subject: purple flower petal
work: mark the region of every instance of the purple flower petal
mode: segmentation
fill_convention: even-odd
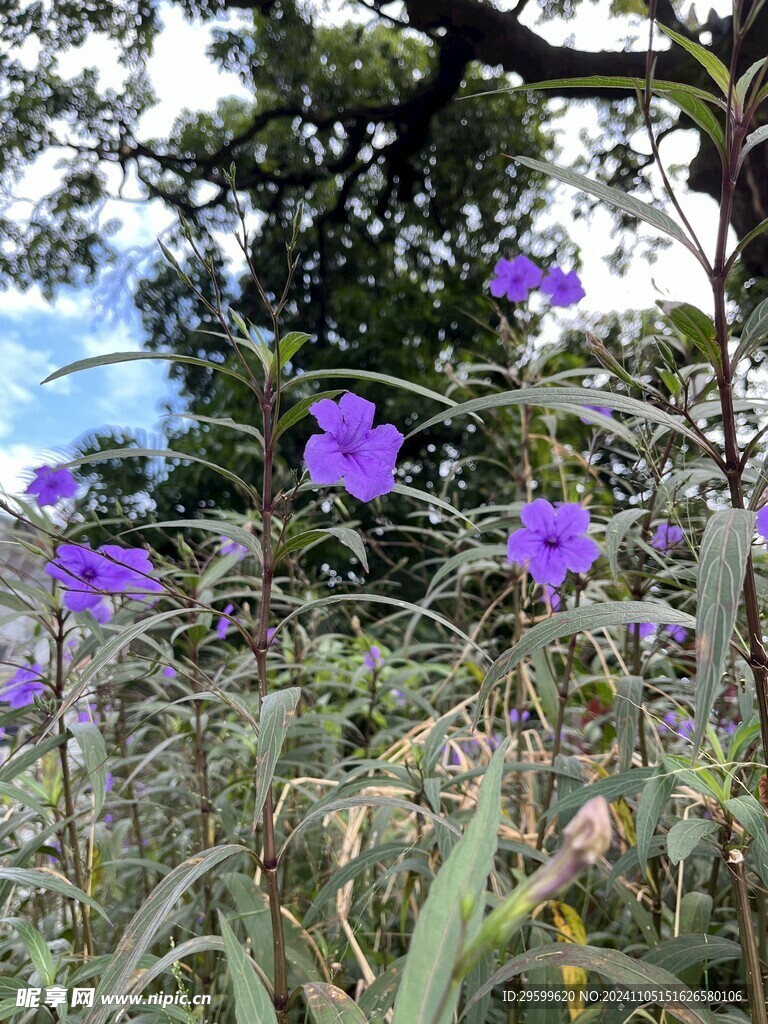
[[[65,468],[60,466],[56,467],[42,466],[34,470],[34,478],[27,487],[25,493],[34,495],[39,506],[53,506],[61,499],[73,497],[77,493],[78,485],[71,473]]]
[[[650,541],[651,545],[658,550],[667,551],[676,544],[682,542],[684,538],[684,534],[682,530],[679,526],[667,522],[659,525],[654,532]]]
[[[510,302],[524,302],[528,297],[529,291],[538,286],[542,278],[542,271],[533,262],[523,255],[518,255],[514,260],[500,259],[494,267],[495,278],[490,282],[490,292],[496,299],[505,295]]]
[[[22,667],[9,679],[5,683],[0,694],[0,702],[8,704],[12,709],[20,709],[33,703],[35,697],[44,693],[46,688],[41,680],[43,670],[41,664],[36,662],[31,665]]]
[[[312,436],[307,443],[304,456],[312,481],[321,484],[334,484],[342,479],[347,492],[365,502],[391,491],[394,486],[393,473],[398,452],[404,440],[403,436],[393,425],[387,424],[372,428],[376,405],[349,392],[342,397],[337,406],[329,400],[324,400],[309,408],[320,425],[332,428],[324,434]]]
[[[521,518],[526,528],[514,532],[509,538],[507,548],[509,562],[521,564],[527,561],[534,581],[541,584],[559,585],[564,581],[567,571],[586,572],[599,556],[599,550],[594,541],[583,535],[589,527],[590,517],[589,512],[576,503],[567,503],[555,509],[546,499],[537,499],[522,509]]]
[[[756,522],[757,531],[762,535],[764,539],[768,538],[768,505],[766,505],[757,513]]]
[[[566,274],[557,267],[553,267],[541,283],[541,291],[549,295],[552,306],[566,307],[576,303],[585,297],[585,293],[575,269]]]

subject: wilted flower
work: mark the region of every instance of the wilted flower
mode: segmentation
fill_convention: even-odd
[[[460,977],[465,976],[482,955],[506,944],[536,906],[554,897],[569,886],[590,866],[596,863],[607,851],[610,846],[612,835],[609,805],[601,795],[588,801],[563,830],[564,841],[559,850],[532,874],[519,883],[509,896],[486,917],[476,935],[462,954],[456,973]]]
[[[522,302],[527,299],[529,291],[537,287],[542,279],[542,271],[524,255],[520,255],[511,261],[503,258],[498,261],[494,268],[495,277],[490,282],[490,293],[497,298],[505,297],[511,302]]]
[[[31,665],[20,668],[11,678],[6,681],[0,694],[0,702],[8,704],[12,709],[19,709],[25,707],[33,702],[35,697],[45,692],[45,687],[41,680],[43,670],[41,665],[36,662]]]
[[[392,424],[383,424],[372,428],[376,408],[374,404],[351,393],[346,393],[337,404],[329,399],[324,399],[312,405],[309,410],[326,433],[310,437],[305,449],[304,456],[312,481],[318,484],[336,484],[341,480],[348,493],[362,501],[369,501],[376,497],[390,492],[394,487],[393,473],[397,456],[404,440],[403,436]]]
[[[236,542],[224,535],[220,535],[219,539],[221,543],[220,554],[224,556],[235,553],[238,555],[239,559],[243,559],[248,553],[247,547]]]
[[[370,670],[374,671],[380,667],[382,663],[380,648],[373,644],[365,654],[363,660],[364,665]]]
[[[549,295],[552,306],[566,307],[576,303],[586,296],[575,269],[566,274],[558,268],[552,267],[541,284],[541,291]]]
[[[608,407],[595,406],[591,405],[586,405],[584,408],[600,414],[608,418],[612,417],[613,410]],[[580,417],[581,422],[588,425],[590,422],[587,418]]]
[[[55,505],[60,499],[73,497],[77,491],[78,485],[71,473],[66,468],[59,466],[55,467],[43,466],[34,470],[34,478],[27,487],[25,493],[34,495],[39,506]]]
[[[222,640],[225,638],[230,626],[229,619],[225,616],[230,616],[234,609],[234,607],[231,603],[226,605],[223,611],[223,615],[219,619],[216,626],[216,632],[218,637]]]
[[[116,545],[106,545],[94,552],[89,545],[77,545],[63,544],[57,550],[54,559],[45,565],[45,571],[63,584],[65,590],[64,605],[72,611],[92,610],[100,606],[96,614],[101,622],[110,613],[102,603],[102,592],[119,593],[141,589],[156,592],[161,591],[162,587],[158,582],[141,575],[153,571],[149,557],[143,549],[123,549]],[[141,600],[146,596],[135,591],[127,594],[131,599]]]
[[[589,512],[577,504],[564,504],[556,509],[545,499],[536,499],[521,510],[521,518],[525,527],[514,532],[508,540],[508,560],[513,564],[529,563],[529,569],[535,582],[557,586],[564,581],[567,571],[586,572],[599,556],[599,550],[595,542],[584,535],[589,526],[590,518]]]
[[[659,550],[666,551],[683,540],[684,536],[682,529],[678,526],[667,522],[658,526],[651,537],[650,545]]]

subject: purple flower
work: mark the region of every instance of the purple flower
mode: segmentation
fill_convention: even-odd
[[[57,467],[43,466],[34,470],[34,478],[27,487],[25,493],[34,495],[39,506],[54,505],[61,499],[73,497],[77,491],[78,485],[71,473],[65,467]]]
[[[530,720],[530,712],[526,709],[519,711],[516,707],[509,712],[509,720],[514,725]]]
[[[86,705],[86,710],[81,710],[78,714],[78,723],[89,723],[91,722],[96,723],[101,719],[97,709],[90,703]]]
[[[395,703],[397,707],[401,707],[405,706],[406,702],[406,697],[404,693],[401,689],[397,688],[393,688],[390,692],[395,699]]]
[[[166,679],[171,679],[175,678],[177,674],[175,669],[171,666],[167,666],[162,670],[162,674]]]
[[[113,784],[113,777],[111,771],[107,771],[106,775],[105,786],[106,792],[108,793],[112,790]]]
[[[631,636],[637,636],[641,639],[644,639],[654,634],[657,628],[655,623],[646,622],[644,623],[633,623],[628,626]]]
[[[234,609],[233,604],[228,604],[223,610],[223,615],[219,619],[216,626],[216,631],[218,638],[222,640],[225,638],[230,626],[230,622],[226,616],[230,616]]]
[[[503,258],[498,261],[494,268],[494,273],[496,277],[491,280],[490,291],[494,297],[499,298],[506,296],[509,301],[520,302],[527,300],[529,291],[537,287],[542,279],[542,271],[524,255],[520,255],[511,261]]]
[[[219,539],[222,545],[219,553],[223,556],[236,553],[241,561],[248,553],[247,547],[236,542],[224,535],[220,535]]]
[[[584,408],[600,414],[606,417],[611,417],[613,412],[612,408],[590,405],[586,405]],[[581,422],[585,424],[589,424],[590,420],[580,417]]]
[[[12,709],[20,709],[27,706],[33,702],[34,698],[45,691],[45,687],[41,681],[42,666],[36,662],[34,664],[20,668],[13,677],[7,680],[0,695],[0,702],[7,703]]]
[[[522,509],[520,516],[525,528],[517,530],[509,537],[507,550],[510,563],[521,565],[528,562],[531,575],[536,583],[557,586],[564,582],[567,571],[586,572],[599,556],[599,549],[593,540],[585,536],[590,522],[589,512],[577,504],[563,504],[556,509],[545,499],[536,499]]]
[[[96,621],[102,624],[110,621],[112,617],[112,611],[106,602],[102,601],[94,607],[90,609],[92,615]]]
[[[686,641],[688,634],[687,630],[683,627],[678,625],[671,624],[665,627],[667,632],[677,644],[682,644]]]
[[[552,306],[566,307],[574,304],[584,298],[586,293],[582,287],[580,280],[575,270],[566,274],[558,268],[553,267],[541,283],[541,291],[549,295]]]
[[[310,437],[305,449],[304,456],[312,482],[319,484],[334,484],[342,480],[348,493],[362,501],[369,501],[376,497],[390,492],[394,487],[393,473],[398,452],[404,441],[403,435],[390,423],[371,428],[376,408],[374,404],[351,393],[346,393],[337,404],[329,399],[324,399],[312,405],[309,410],[326,433]]]
[[[758,531],[764,538],[768,539],[768,505],[765,505],[758,513],[756,519],[756,526]]]
[[[374,671],[380,667],[382,663],[380,647],[372,645],[368,651],[364,654],[363,662],[366,667],[372,671]]]
[[[272,643],[274,638],[277,631],[277,627],[271,627],[267,629],[266,639],[269,646]]]
[[[549,584],[544,584],[543,589],[543,600],[548,602],[553,612],[558,610],[561,606],[562,600],[559,594],[555,588]]]
[[[53,560],[45,565],[45,571],[64,585],[65,592],[64,605],[72,611],[92,610],[102,603],[102,592],[120,593],[135,587],[156,592],[163,589],[160,584],[139,574],[152,571],[152,565],[146,552],[142,549],[123,549],[115,545],[105,545],[97,551],[92,551],[89,545],[76,545],[64,544],[59,547]],[[100,621],[104,621],[103,616],[109,610],[102,607],[95,613]],[[137,593],[128,593],[129,597],[140,600],[144,596]]]
[[[661,728],[674,732],[680,736],[687,739],[691,739],[693,735],[695,727],[694,720],[688,717],[683,717],[679,712],[671,711],[665,714]]]
[[[665,551],[683,540],[684,536],[682,528],[668,522],[658,526],[654,532],[650,541],[651,545],[658,550]]]

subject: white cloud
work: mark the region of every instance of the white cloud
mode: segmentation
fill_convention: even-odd
[[[36,449],[23,443],[0,447],[0,490],[4,491],[9,494],[19,494],[23,492],[29,482],[30,476],[28,470],[33,467],[43,464],[44,460]]]
[[[0,390],[0,437],[7,437],[14,428],[17,416],[23,407],[42,400],[40,381],[56,368],[49,351],[36,349],[20,340],[18,334],[12,334],[0,339],[0,364],[3,368],[4,379],[3,386]],[[66,389],[68,383],[62,380],[62,384]]]

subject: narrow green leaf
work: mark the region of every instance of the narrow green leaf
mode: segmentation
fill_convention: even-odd
[[[520,641],[496,660],[485,677],[477,698],[473,721],[477,722],[484,703],[493,687],[527,657],[537,650],[546,647],[559,638],[587,630],[592,631],[617,625],[647,622],[680,625],[690,628],[695,627],[696,621],[691,615],[665,605],[649,602],[621,601],[596,605],[560,612],[528,629]]]
[[[764,143],[768,140],[768,125],[762,125],[747,136],[738,158],[738,168],[740,169],[748,153],[757,146]]]
[[[667,804],[676,783],[675,775],[669,771],[665,765],[661,764],[655,770],[653,775],[643,789],[638,806],[636,829],[637,837],[638,862],[642,870],[645,871],[652,839],[661,813]]]
[[[704,68],[726,97],[729,93],[730,76],[728,69],[712,52],[693,40],[683,36],[657,21],[658,28],[679,45],[689,52]]]
[[[136,531],[145,531],[149,529],[168,529],[172,528],[197,529],[220,536],[224,536],[242,546],[261,563],[262,559],[262,551],[259,539],[247,530],[227,520],[204,518],[196,518],[144,523],[140,526],[123,532],[125,534]]]
[[[591,783],[576,790],[561,798],[543,815],[548,818],[563,814],[571,814],[593,797],[602,796],[609,802],[638,790],[645,786],[653,776],[655,769],[650,767],[632,769],[628,772],[610,776]]]
[[[592,90],[596,88],[616,89],[636,93],[638,89],[644,92],[646,84],[645,79],[633,77],[592,75],[584,77],[556,79],[524,84],[494,91],[507,93],[508,92],[571,88],[586,88]],[[719,107],[724,107],[723,101],[705,90],[690,85],[662,80],[653,80],[653,93],[665,97],[671,92],[684,92],[703,101]]]
[[[495,563],[499,558],[503,558],[506,554],[506,546],[486,544],[473,547],[461,552],[442,562],[429,581],[428,593],[434,590],[442,580],[451,575],[456,571],[459,576],[458,570],[465,566],[470,566],[476,562]]]
[[[323,886],[302,918],[303,927],[308,928],[318,919],[326,902],[332,898],[338,890],[369,868],[381,863],[403,857],[405,853],[409,851],[409,847],[401,843],[386,843],[363,851],[356,857],[339,868]]]
[[[180,452],[168,449],[150,449],[139,447],[129,447],[100,451],[74,459],[62,464],[68,468],[73,468],[116,459],[131,458],[158,458],[164,460],[177,460],[196,463],[202,465],[228,480],[234,483],[246,493],[256,494],[252,487],[234,473],[219,465],[187,452]]]
[[[52,736],[47,739],[39,739],[33,746],[26,750],[22,748],[6,760],[0,767],[0,782],[10,782],[50,751],[68,740],[65,734],[64,736]]]
[[[472,998],[473,1002],[511,978],[544,967],[561,968],[565,966],[579,967],[597,974],[620,987],[654,991],[659,995],[669,995],[663,1000],[656,1004],[674,1012],[675,1018],[684,1024],[714,1024],[715,1018],[709,1009],[698,1004],[692,991],[681,985],[679,978],[657,966],[648,964],[618,951],[600,947],[580,946],[574,943],[560,944],[553,950],[551,946],[529,951],[513,958],[491,976]],[[686,1001],[676,1002],[676,995],[682,991],[687,995]]]
[[[307,416],[311,406],[320,401],[334,398],[341,393],[343,389],[335,389],[317,393],[302,399],[284,413],[279,419],[274,432],[274,440],[278,439],[284,432]]]
[[[422,503],[433,506],[461,519],[466,523],[477,533],[477,528],[465,514],[444,500],[439,498],[427,491],[420,490],[404,484],[397,483],[391,493],[395,493]]]
[[[344,368],[340,369],[317,370],[298,374],[285,383],[284,388],[286,389],[298,384],[325,379],[353,379],[370,381],[405,390],[437,402],[442,405],[451,406],[456,405],[455,401],[437,392],[407,380],[371,371]]]
[[[30,869],[0,866],[0,880],[5,880],[17,885],[54,892],[67,898],[76,900],[89,906],[109,922],[108,915],[98,902],[80,889],[50,869],[43,868],[37,869]]]
[[[670,862],[675,866],[690,855],[703,838],[718,831],[718,826],[715,822],[702,819],[692,819],[677,821],[667,833],[667,849]]]
[[[75,738],[82,753],[86,772],[94,793],[94,812],[97,818],[101,811],[106,794],[107,765],[108,757],[105,742],[100,730],[95,724],[89,722],[81,723],[69,724],[69,731]]]
[[[267,695],[262,702],[259,723],[259,730],[257,768],[257,780],[254,813],[254,821],[260,817],[263,807],[272,784],[274,773],[284,740],[301,696],[301,690],[298,686],[275,691]]]
[[[621,773],[630,769],[636,739],[638,720],[642,705],[643,681],[642,676],[628,676],[619,680],[615,699],[615,716],[618,746],[619,750],[619,769]]]
[[[638,508],[624,510],[612,517],[606,525],[605,534],[605,553],[615,582],[618,578],[618,554],[622,541],[633,524],[647,514],[645,509]]]
[[[52,956],[47,942],[37,929],[30,923],[18,918],[5,918],[3,923],[10,923],[19,935],[30,956],[35,969],[46,987],[52,986],[56,978],[56,972]]]
[[[744,510],[735,509],[716,513],[709,519],[702,539],[699,562],[697,592],[696,643],[697,674],[693,745],[693,757],[697,754],[709,719],[716,690],[721,681],[737,615],[743,582],[754,530],[755,513]]]
[[[768,57],[765,57],[753,63],[741,77],[737,81],[735,87],[735,93],[740,105],[744,108],[747,92],[751,83],[755,76],[768,61]]]
[[[277,1019],[272,1001],[254,968],[248,956],[241,946],[223,914],[219,910],[219,921],[227,957],[228,972],[233,984],[235,999],[235,1015],[237,1024],[277,1024]]]
[[[314,1024],[367,1024],[366,1016],[347,994],[332,984],[321,982],[306,982],[302,986],[306,1003]]]
[[[719,368],[721,364],[721,358],[719,350],[715,342],[715,327],[710,317],[696,307],[689,303],[658,302],[659,306],[675,327],[691,340],[713,366]]]
[[[768,884],[768,832],[766,828],[766,814],[765,810],[756,798],[749,793],[738,797],[725,800],[725,806],[735,819],[740,822],[753,841],[753,854],[756,868],[764,884]]]
[[[139,909],[127,926],[109,964],[103,973],[96,993],[94,1006],[86,1016],[84,1024],[104,1024],[112,1016],[114,1008],[100,999],[104,995],[118,995],[124,993],[138,962],[151,944],[156,933],[162,926],[167,916],[181,897],[197,879],[224,861],[238,854],[250,855],[246,847],[230,843],[207,850],[186,860],[167,875],[155,888]]]
[[[457,635],[466,643],[478,652],[483,659],[489,659],[481,647],[461,629],[448,619],[428,608],[421,607],[411,602],[382,595],[351,593],[320,598],[307,602],[287,615],[278,625],[277,630],[281,630],[291,620],[308,612],[340,603],[368,603],[379,604],[412,613],[416,617],[425,616]],[[686,615],[684,625],[694,620]]]
[[[741,959],[742,955],[741,947],[737,942],[718,935],[706,934],[686,934],[664,941],[643,955],[642,959],[646,963],[659,966],[677,976],[683,971],[692,966],[703,965],[707,967],[728,961]],[[705,895],[703,894],[685,894],[689,895]]]
[[[293,331],[280,338],[279,351],[280,349],[280,369],[282,369],[301,349],[312,336],[304,332]]]
[[[104,645],[90,661],[68,693],[54,716],[48,720],[41,733],[42,739],[83,694],[91,681],[118,653],[140,636],[146,633],[161,621],[180,616],[180,609],[173,609],[149,616],[120,631],[114,638]]]
[[[362,538],[356,531],[346,527],[332,527],[305,531],[291,538],[279,547],[275,553],[274,559],[276,564],[280,562],[285,555],[295,551],[304,551],[332,537],[351,550],[361,563],[366,572],[370,571]]]
[[[716,101],[714,97],[708,95],[709,99],[705,100],[690,91],[681,87],[665,89],[661,93],[664,99],[673,103],[693,120],[712,140],[721,154],[725,152],[725,143],[723,130],[717,118],[710,108],[709,104]]]
[[[509,406],[528,405],[533,407],[552,408],[595,404],[595,389],[556,387],[536,387],[488,395],[462,403],[429,418],[417,426],[407,437],[413,436],[434,425],[457,417]],[[693,441],[699,448],[704,446],[702,438],[689,428],[682,419],[674,417],[651,404],[622,395],[600,391],[600,405],[651,423],[655,423],[677,432]]]
[[[247,384],[247,381],[243,375],[221,364],[196,357],[162,352],[131,351],[125,352],[111,353],[79,360],[69,364],[55,371],[40,383],[45,384],[73,373],[101,366],[140,360],[161,360],[184,363],[200,366],[227,375]]]
[[[743,237],[739,241],[728,259],[725,270],[728,273],[738,257],[748,245],[758,237],[768,231],[768,218],[765,218],[754,228]]]
[[[500,787],[506,741],[493,755],[480,788],[477,810],[470,824],[431,884],[428,897],[416,923],[395,1003],[393,1024],[411,1024],[415,1021],[442,1024],[452,1021],[460,992],[458,986],[445,998],[452,986],[452,971],[463,945],[472,939],[479,928],[484,912],[486,879],[493,867],[500,810]]]
[[[754,309],[743,328],[736,353],[734,357],[734,366],[743,358],[750,354],[753,350],[768,334],[768,299],[764,299]]]
[[[569,169],[523,156],[513,156],[514,160],[533,170],[555,178],[603,201],[647,223],[680,242],[687,248],[695,252],[695,248],[684,231],[671,217],[652,206],[620,190],[593,180]]]

